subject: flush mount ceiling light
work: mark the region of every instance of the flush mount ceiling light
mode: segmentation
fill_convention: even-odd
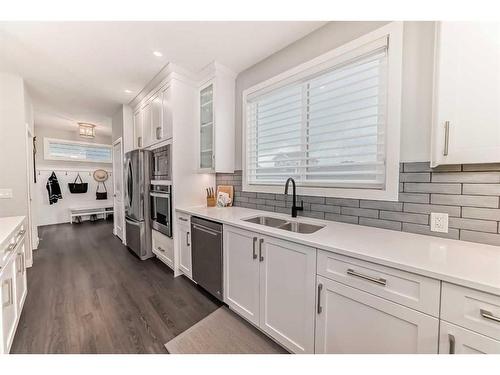
[[[94,138],[95,136],[95,127],[97,127],[93,124],[85,123],[78,123],[79,129],[79,133],[80,137],[89,138]]]
[[[157,57],[161,57],[164,55],[159,51],[153,51],[153,54]]]

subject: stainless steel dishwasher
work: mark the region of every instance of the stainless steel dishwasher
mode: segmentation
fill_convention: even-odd
[[[192,276],[194,281],[221,301],[223,300],[223,280],[222,275],[223,251],[222,224],[196,217],[191,217],[192,263]]]

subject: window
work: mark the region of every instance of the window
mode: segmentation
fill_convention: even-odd
[[[74,161],[85,162],[108,163],[112,163],[112,150],[111,145],[98,144],[85,142],[78,142],[49,138],[44,138],[44,156],[45,160],[53,160]]]
[[[390,80],[391,59],[389,45],[390,35],[386,32],[381,35],[373,35],[370,41],[366,42],[368,36],[332,52],[322,57],[323,61],[318,63],[314,61],[278,77],[275,82],[244,93],[245,119],[245,158],[244,175],[245,189],[252,191],[282,192],[284,182],[289,177],[293,177],[303,194],[360,197],[360,192],[372,192],[370,198],[397,199],[397,183],[399,163],[399,150],[396,160],[389,158],[389,148],[399,148],[399,121],[393,126],[389,104],[399,109],[400,96],[389,94],[389,89],[395,85]],[[387,179],[395,173],[392,169],[396,166],[396,183]],[[396,128],[394,136],[388,138],[388,132]],[[402,67],[400,62],[395,72]],[[393,142],[395,134],[398,142]]]

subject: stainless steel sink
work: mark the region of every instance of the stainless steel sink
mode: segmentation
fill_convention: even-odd
[[[325,226],[316,225],[302,222],[294,221],[289,221],[282,219],[272,217],[262,216],[255,217],[243,220],[244,221],[267,226],[275,228],[289,231],[297,233],[309,234],[314,233],[319,230]]]
[[[279,226],[287,223],[287,221],[282,219],[270,217],[262,216],[252,218],[243,220],[245,221],[253,223],[267,226],[272,227],[279,227]]]
[[[310,234],[315,232],[324,227],[324,226],[315,225],[301,222],[288,222],[276,228],[287,230],[293,232],[306,234]]]

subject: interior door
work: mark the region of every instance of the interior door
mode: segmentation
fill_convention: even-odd
[[[125,243],[125,229],[123,191],[123,153],[122,140],[120,137],[113,145],[113,176],[114,198],[114,234],[120,238]]]

